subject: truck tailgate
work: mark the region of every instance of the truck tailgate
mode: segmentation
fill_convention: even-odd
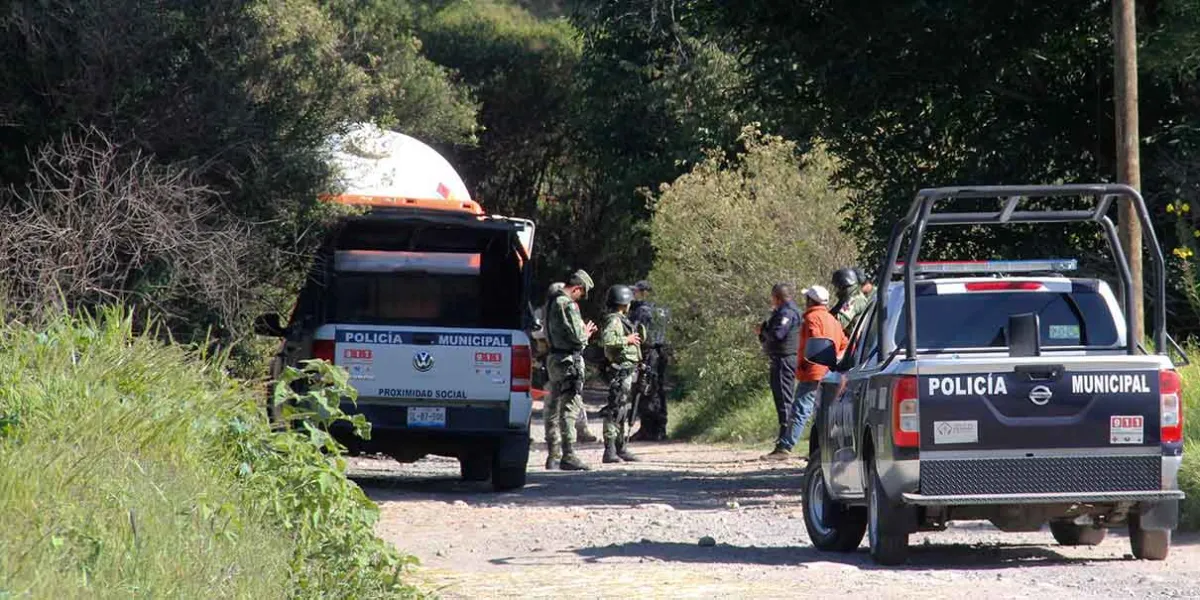
[[[503,331],[436,328],[396,328],[354,325],[334,326],[335,354],[338,364],[346,368],[361,398],[385,398],[445,401],[508,401],[510,397],[511,358],[512,333]]]
[[[922,468],[922,494],[982,494],[1152,490],[1161,487],[1159,364],[1157,357],[1121,357],[1126,360],[1099,361],[1066,357],[1057,358],[987,360],[985,369],[973,369],[969,363],[930,361],[919,368],[919,403]]]

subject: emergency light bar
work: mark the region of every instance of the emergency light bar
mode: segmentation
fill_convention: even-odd
[[[477,275],[480,270],[480,254],[437,252],[419,252],[359,250],[343,250],[335,252],[334,269],[340,272],[371,272],[380,273],[412,271],[457,275]]]
[[[1078,270],[1078,259],[1036,259],[1032,260],[967,261],[943,261],[917,262],[914,269],[914,273],[998,273],[1043,272],[1050,271],[1054,272]],[[897,262],[894,273],[898,274],[903,272],[904,262]]]

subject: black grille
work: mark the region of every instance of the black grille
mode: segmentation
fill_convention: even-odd
[[[1141,456],[970,459],[954,460],[922,460],[920,465],[921,493],[927,495],[1030,494],[1141,491],[1161,489],[1161,457],[1153,455]]]

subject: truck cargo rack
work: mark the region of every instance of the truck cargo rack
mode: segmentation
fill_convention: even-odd
[[[876,274],[877,334],[881,356],[890,356],[896,350],[885,330],[887,290],[895,274],[902,242],[909,239],[906,258],[900,268],[903,274],[905,303],[904,326],[907,332],[905,357],[912,360],[917,354],[915,291],[915,269],[927,226],[1036,224],[1093,222],[1099,224],[1104,233],[1117,266],[1125,298],[1126,350],[1131,355],[1138,353],[1139,340],[1134,340],[1133,282],[1128,260],[1120,244],[1116,226],[1107,215],[1115,200],[1124,198],[1130,201],[1141,224],[1143,239],[1153,271],[1153,338],[1156,352],[1164,355],[1168,350],[1165,301],[1165,261],[1153,228],[1145,202],[1137,190],[1125,184],[1074,184],[1070,185],[1037,185],[946,187],[925,189],[918,192],[905,216],[895,224],[889,238],[885,260]],[[1055,197],[1091,198],[1093,204],[1089,209],[1041,210],[1026,208],[1030,200]],[[999,206],[996,211],[934,211],[935,206],[963,200],[982,200],[997,199]]]

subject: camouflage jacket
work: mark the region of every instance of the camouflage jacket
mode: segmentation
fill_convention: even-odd
[[[558,352],[580,352],[587,345],[587,340],[584,323],[577,303],[566,294],[560,291],[549,299],[545,313],[546,322],[544,326],[551,350]]]
[[[832,311],[835,315],[839,323],[844,330],[848,329],[854,321],[856,317],[864,311],[869,303],[868,299],[862,292],[860,288],[855,287],[849,296],[839,301]]]
[[[641,361],[641,347],[637,344],[631,344],[627,343],[627,337],[635,331],[634,325],[625,315],[618,312],[606,314],[605,323],[601,332],[601,344],[604,349],[606,357],[612,365],[635,364]],[[644,328],[639,327],[640,333],[644,333]]]

